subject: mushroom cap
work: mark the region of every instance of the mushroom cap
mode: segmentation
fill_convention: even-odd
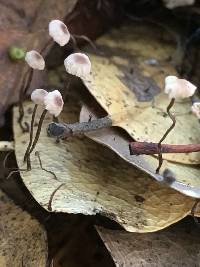
[[[55,116],[56,118],[60,114],[63,108],[64,103],[62,97],[62,96],[58,90],[53,90],[55,91],[50,92],[45,96],[44,101],[45,109],[49,111],[49,113]]]
[[[46,90],[42,89],[36,89],[32,92],[31,97],[31,99],[35,104],[40,105],[44,105],[44,98],[47,96],[48,92]]]
[[[196,102],[192,104],[194,105],[191,106],[191,111],[195,114],[198,119],[200,119],[200,102]]]
[[[79,77],[82,78],[86,77],[90,73],[91,69],[91,64],[90,60],[88,56],[82,53],[74,53],[70,55],[64,60],[64,65],[66,69],[67,72],[71,74]]]
[[[63,46],[67,44],[69,42],[70,38],[70,34],[67,27],[62,21],[58,20],[52,20],[49,24],[49,34],[53,39],[53,40],[61,46]]]
[[[34,50],[30,50],[32,51],[27,52],[25,58],[25,60],[30,67],[34,69],[43,70],[45,67],[45,62],[41,54]]]
[[[165,79],[165,93],[169,95],[169,98],[182,99],[190,97],[194,94],[197,87],[188,81],[184,79],[180,79],[175,76],[167,76]]]

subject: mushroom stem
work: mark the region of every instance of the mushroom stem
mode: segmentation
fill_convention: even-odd
[[[29,143],[26,150],[24,157],[24,163],[27,159],[27,158],[30,148],[32,144],[33,138],[33,134],[34,122],[37,109],[38,105],[36,104],[35,104],[32,115],[31,123],[30,132],[30,136]]]
[[[73,77],[73,75],[70,75],[68,79],[64,81],[64,85],[63,98],[64,102],[65,101],[67,96],[68,96],[69,90]]]
[[[81,39],[88,43],[94,50],[94,51],[98,52],[98,50],[96,46],[92,41],[91,39],[84,35],[78,35],[74,34],[70,36],[73,43],[77,48],[77,44],[76,39]]]
[[[20,87],[19,102],[19,117],[18,122],[23,132],[27,132],[28,130],[27,124],[25,128],[24,125],[22,123],[24,115],[24,109],[23,102],[26,94],[30,86],[32,80],[33,74],[33,69],[29,69],[25,74],[23,79],[21,89]]]
[[[52,211],[52,205],[53,197],[54,197],[56,192],[64,185],[66,184],[63,183],[59,185],[52,193],[49,200],[48,207],[48,211]]]
[[[40,54],[44,54],[47,50],[49,47],[49,46],[53,44],[53,40],[50,38],[45,44],[40,51]]]
[[[173,106],[175,102],[175,98],[172,98],[168,106],[167,107],[167,113],[171,119],[172,120],[172,124],[167,130],[163,136],[160,140],[158,144],[158,154],[159,164],[157,170],[156,168],[156,173],[158,174],[163,162],[162,153],[162,143],[170,132],[175,126],[176,122],[175,116],[170,112],[170,110]]]
[[[30,170],[31,170],[30,160],[30,156],[36,145],[38,141],[40,134],[42,125],[47,112],[46,108],[42,113],[39,121],[37,131],[33,142],[31,148],[30,148],[28,153],[27,156],[27,169]]]

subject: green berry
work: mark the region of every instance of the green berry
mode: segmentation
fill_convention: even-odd
[[[13,46],[11,46],[8,51],[9,56],[11,60],[15,61],[22,60],[25,58],[25,51],[21,48]]]

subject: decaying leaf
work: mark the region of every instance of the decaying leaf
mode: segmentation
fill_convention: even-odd
[[[46,135],[46,128],[52,119],[49,115],[45,120],[40,138],[36,148],[40,153],[41,160],[44,168],[55,173],[58,180],[55,180],[54,176],[47,172],[41,170],[38,159],[34,154],[31,158],[32,166],[32,171],[21,172],[21,176],[26,186],[38,203],[46,209],[59,212],[78,213],[93,215],[98,213],[114,220],[123,226],[126,230],[136,232],[149,232],[161,229],[179,220],[189,214],[195,200],[177,192],[161,184],[157,183],[146,174],[127,163],[110,150],[86,138],[74,138],[64,142],[57,143]],[[23,158],[29,138],[27,133],[22,134],[21,130],[17,122],[18,115],[18,111],[15,107],[14,112],[14,128],[15,148],[16,156],[19,168],[24,168]],[[78,109],[75,101],[70,100],[66,106],[60,120],[67,122],[78,121]],[[26,103],[25,108],[26,112],[25,121],[30,122],[31,117],[30,108],[34,108],[31,103]],[[50,205],[49,201],[56,189],[58,189],[54,195]]]
[[[134,266],[141,267],[148,267],[155,266],[153,267],[168,266],[172,267],[183,266],[199,266],[200,256],[199,252],[200,246],[199,237],[199,229],[184,223],[172,226],[168,229],[154,233],[150,233],[146,235],[142,235],[137,233],[128,233],[124,231],[120,231],[110,230],[98,227],[97,230],[105,245],[109,251],[117,267],[123,266],[128,267]]]
[[[96,41],[105,56],[90,54],[92,65],[92,75],[83,81],[89,91],[108,114],[113,116],[117,113],[129,112],[129,116],[125,119],[117,121],[115,125],[123,128],[134,140],[143,141],[158,142],[172,123],[168,116],[166,116],[166,108],[169,103],[169,98],[163,93],[164,80],[167,75],[177,75],[172,63],[168,58],[173,57],[175,50],[172,39],[168,42],[163,40],[161,35],[165,34],[167,39],[167,33],[155,27],[135,23],[131,25],[115,30]],[[164,143],[177,144],[200,143],[200,129],[198,120],[190,113],[191,105],[189,98],[188,101],[180,102],[177,101],[175,105],[175,113],[177,121],[176,126],[166,139]],[[177,154],[175,158],[173,154],[164,154],[162,158],[175,162],[187,164],[200,164],[200,153],[191,153],[189,154]]]
[[[155,171],[158,165],[158,161],[156,158],[148,156],[131,156],[129,150],[130,136],[124,131],[116,127],[111,127],[109,128],[85,133],[85,135],[93,140],[110,148],[114,151],[121,157],[141,170],[147,173],[160,182],[164,182],[166,184],[170,187],[179,191],[186,195],[199,198],[200,196],[199,168],[189,165],[178,164],[165,160],[162,167],[163,171],[163,175],[156,175]],[[80,121],[88,121],[90,118],[94,119],[101,116],[101,112],[93,108],[95,106],[93,102],[90,107],[88,101],[87,104],[83,105],[80,115]]]
[[[27,1],[17,1],[13,0],[9,1],[1,1],[0,5],[1,13],[1,19],[0,32],[1,36],[0,45],[0,55],[1,59],[0,70],[0,112],[2,117],[8,105],[18,102],[19,90],[21,80],[24,70],[27,66],[22,62],[12,62],[8,56],[8,50],[10,46],[15,46],[25,49],[23,50],[35,49],[40,51],[49,38],[47,28],[49,20],[57,18],[63,19],[73,8],[76,3],[76,0],[63,0],[59,1],[51,0],[39,1],[41,0]],[[39,87],[44,83],[41,79],[42,72],[35,71],[32,88]],[[4,121],[0,121],[1,125]]]
[[[33,218],[29,214],[18,207],[0,190],[0,198],[1,202],[0,207],[0,266],[4,267],[8,266],[9,267],[23,266],[32,267],[38,266],[39,267],[46,267],[47,254],[46,233],[42,226]]]

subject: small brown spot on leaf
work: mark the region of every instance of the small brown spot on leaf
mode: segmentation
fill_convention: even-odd
[[[138,202],[143,203],[145,200],[145,198],[139,195],[135,195],[135,200]]]

